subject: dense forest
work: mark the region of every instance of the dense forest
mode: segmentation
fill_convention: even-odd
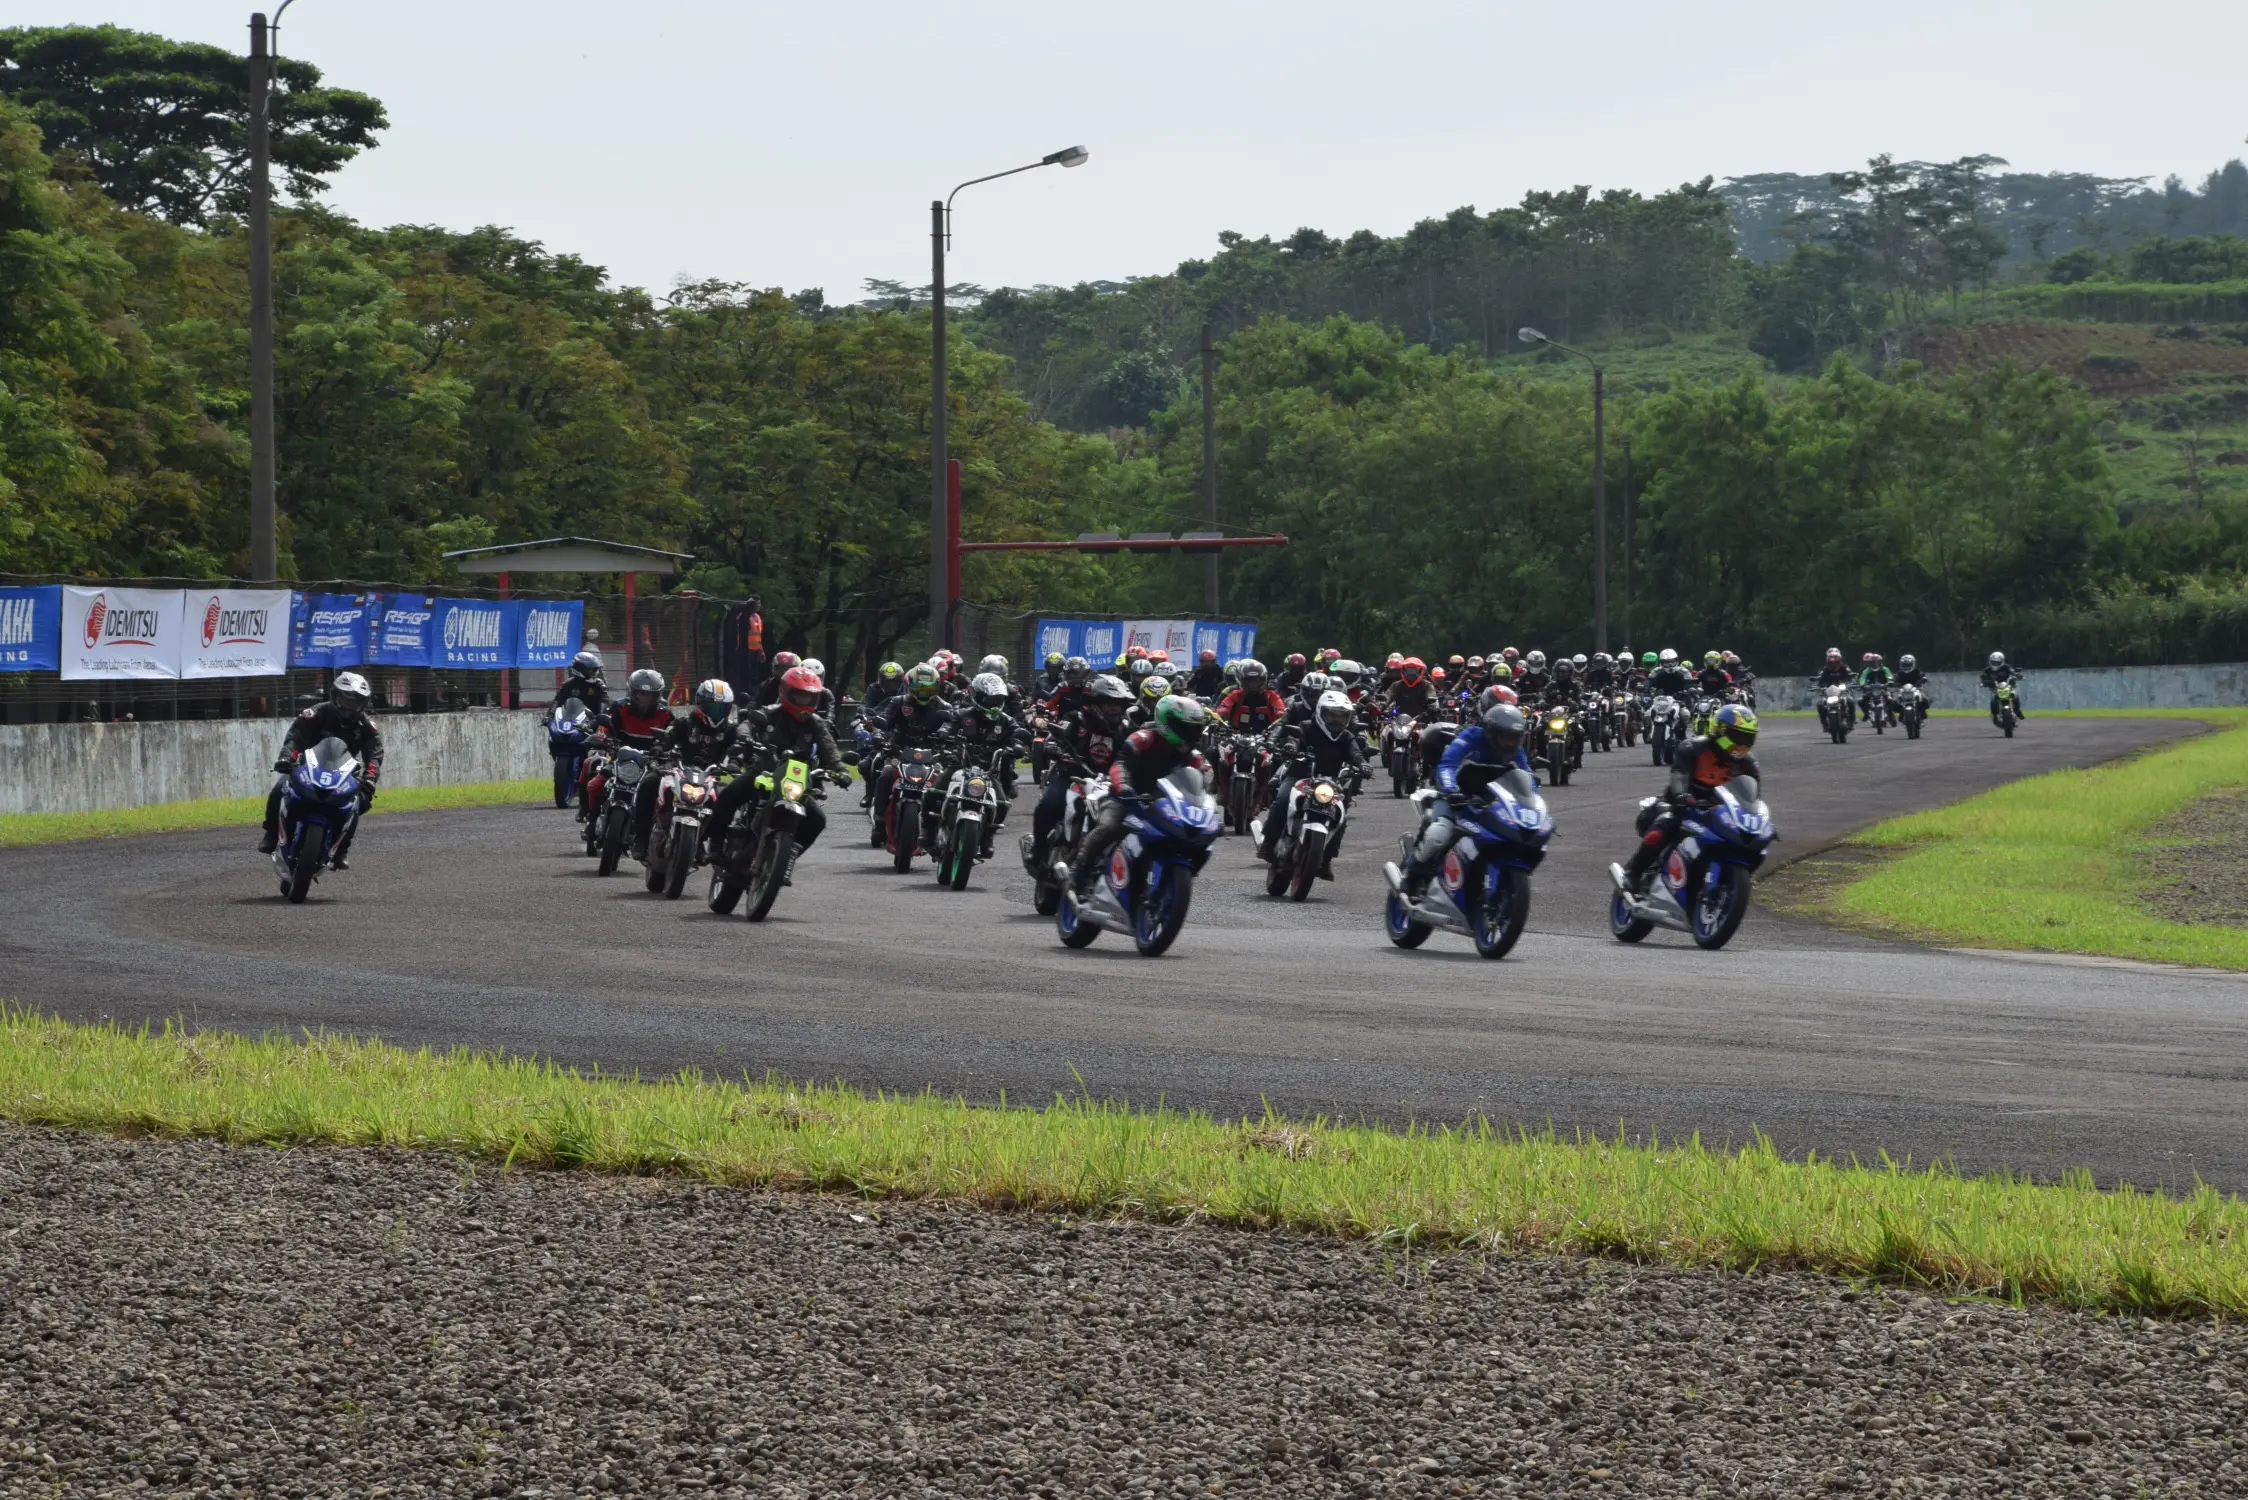
[[[1136,281],[973,294],[952,354],[952,430],[970,535],[990,539],[1185,526],[1198,516],[1200,331],[1219,340],[1220,515],[1231,528],[1285,531],[1293,546],[1226,562],[1226,604],[1286,641],[1334,638],[1349,650],[1589,646],[1591,416],[1584,362],[1514,339],[1528,324],[1607,365],[1615,616],[1643,640],[1786,660],[1836,643],[1967,661],[1996,643],[2053,662],[2248,656],[2248,315],[2187,324],[2171,310],[2248,308],[2240,163],[2193,187],[2018,176],[1969,158],[1636,192],[1536,192],[1512,209],[1460,210],[1399,235],[1222,236],[1212,256]],[[775,634],[851,670],[919,644],[927,543],[926,293],[883,282],[862,305],[719,281],[649,293],[502,229],[367,228],[319,206],[322,182],[381,136],[383,107],[292,61],[281,79],[276,156],[295,204],[276,217],[283,568],[291,577],[440,582],[447,547],[570,532],[684,547],[701,560],[681,586],[763,596]],[[110,28],[0,31],[0,573],[231,576],[247,558],[246,241],[239,219],[247,78],[231,54]],[[1199,563],[1008,554],[970,559],[967,592],[990,608],[1176,612],[1199,599]],[[2060,360],[2012,357],[2058,304],[2111,316]]]

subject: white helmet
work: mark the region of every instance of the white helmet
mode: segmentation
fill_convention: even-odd
[[[1355,716],[1355,709],[1347,695],[1339,690],[1329,689],[1321,693],[1317,701],[1314,720],[1320,730],[1331,739],[1339,738],[1348,731]]]
[[[1670,666],[1677,664],[1679,657],[1677,651],[1672,648],[1663,648],[1659,654],[1659,665]]]
[[[358,708],[363,711],[372,707],[372,689],[366,678],[357,672],[347,671],[337,674],[331,685],[331,698],[341,706]]]
[[[1585,653],[1577,653],[1571,659],[1572,665],[1581,671],[1588,666],[1588,659]]]
[[[1988,666],[1994,669],[2005,667],[2006,659],[2002,651],[1993,651],[1988,658]]]
[[[805,658],[798,664],[804,669],[809,671],[824,682],[825,678],[825,671],[824,664],[817,659]]]
[[[1545,669],[1547,662],[1546,654],[1539,650],[1532,650],[1526,655],[1525,662],[1529,670],[1536,671]]]

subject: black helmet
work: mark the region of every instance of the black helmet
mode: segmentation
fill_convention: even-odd
[[[587,681],[599,679],[603,669],[603,659],[597,650],[588,648],[580,651],[571,661],[570,672],[574,680]]]
[[[1085,706],[1113,726],[1134,701],[1132,691],[1120,680],[1112,675],[1102,674],[1092,678],[1085,690]]]
[[[1267,669],[1261,661],[1252,658],[1237,662],[1238,679],[1242,690],[1253,693],[1265,691],[1269,680]]]
[[[665,685],[662,675],[653,669],[643,668],[633,672],[628,679],[627,692],[633,707],[645,714],[653,713],[662,702]]]
[[[1510,760],[1521,745],[1527,729],[1527,720],[1518,706],[1500,702],[1486,709],[1479,721],[1486,745],[1492,749],[1500,760]]]

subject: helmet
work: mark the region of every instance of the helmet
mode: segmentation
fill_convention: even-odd
[[[1138,695],[1142,701],[1151,704],[1169,695],[1172,691],[1172,682],[1168,675],[1157,672],[1150,672],[1139,678]]]
[[[1008,663],[1004,655],[990,654],[979,661],[977,675],[995,674],[1004,679],[1008,671]]]
[[[1468,657],[1466,665],[1471,672],[1482,671],[1487,663],[1482,655],[1472,655]]]
[[[1500,702],[1485,708],[1478,720],[1486,744],[1503,759],[1511,759],[1521,745],[1527,729],[1527,720],[1520,708],[1510,703]]]
[[[1129,665],[1129,672],[1134,681],[1138,682],[1155,673],[1156,664],[1150,657],[1142,656],[1132,660]]]
[[[1448,675],[1444,667],[1439,666],[1432,669],[1430,673],[1430,679],[1433,686],[1441,687],[1448,681]]]
[[[1246,658],[1233,665],[1243,689],[1261,690],[1269,679],[1268,670],[1260,659]]]
[[[882,682],[895,684],[901,681],[905,670],[901,664],[895,661],[885,661],[878,669],[877,676]]]
[[[1165,696],[1156,704],[1152,724],[1158,733],[1177,749],[1190,750],[1198,746],[1209,723],[1209,713],[1199,701],[1189,696]]]
[[[1403,652],[1393,651],[1386,656],[1384,663],[1385,667],[1396,667],[1401,666],[1405,659]]]
[[[1539,650],[1531,650],[1525,659],[1525,664],[1531,671],[1541,671],[1546,667],[1547,661],[1545,654]]]
[[[1988,666],[1994,669],[2003,667],[2007,664],[2003,651],[1993,651],[1988,657]]]
[[[1507,646],[1499,653],[1505,660],[1511,664],[1519,660],[1520,654],[1516,647]]]
[[[1200,666],[1210,666],[1217,665],[1218,660],[1217,653],[1214,649],[1204,649],[1199,653],[1198,662]]]
[[[1065,681],[1081,686],[1087,683],[1092,677],[1091,665],[1087,659],[1081,656],[1072,656],[1064,663],[1063,672]]]
[[[331,700],[339,707],[366,712],[372,707],[372,689],[366,678],[357,672],[346,671],[337,674],[331,685]]]
[[[730,722],[735,704],[735,695],[730,685],[722,679],[712,678],[699,683],[692,696],[692,716],[706,727],[719,728]],[[799,667],[796,671],[803,672],[808,669]]]
[[[1465,658],[1457,652],[1447,658],[1445,665],[1449,671],[1456,675],[1466,666]]]
[[[1131,691],[1121,680],[1111,675],[1103,674],[1092,678],[1086,688],[1085,701],[1087,708],[1113,726],[1132,701]]]
[[[796,653],[788,651],[775,652],[770,661],[771,670],[782,675],[801,664],[801,659]]]
[[[1712,736],[1721,751],[1735,758],[1747,754],[1754,746],[1758,728],[1757,716],[1753,710],[1742,704],[1725,704],[1718,709],[1713,717]]]
[[[1365,668],[1355,660],[1342,659],[1335,662],[1331,669],[1331,675],[1339,678],[1346,688],[1357,686],[1365,674]]]
[[[573,679],[587,681],[599,678],[604,665],[602,656],[597,649],[587,648],[576,654],[570,665],[570,672]]]
[[[630,673],[627,685],[627,694],[632,706],[645,714],[652,714],[662,701],[665,685],[662,675],[653,669],[643,668]]]
[[[1868,654],[1869,661],[1873,664],[1878,665],[1882,663],[1884,659],[1882,653],[1876,652],[1872,652]]]
[[[1322,663],[1331,670],[1333,664],[1341,659],[1341,653],[1338,648],[1330,646],[1320,650],[1319,657]]]
[[[1299,695],[1306,705],[1315,705],[1320,694],[1327,690],[1332,684],[1332,679],[1322,672],[1315,671],[1306,674],[1298,686]]]
[[[1290,669],[1303,669],[1307,664],[1305,656],[1301,652],[1288,655],[1284,660],[1284,667]]]
[[[1706,667],[1717,667],[1721,665],[1722,661],[1721,653],[1714,648],[1705,652],[1703,660]]]
[[[801,664],[783,675],[778,696],[780,705],[787,714],[798,720],[809,719],[817,713],[824,696],[824,689],[821,679]],[[926,668],[917,666],[914,672],[921,672]]]
[[[1864,666],[1871,666],[1876,662],[1877,658],[1876,654],[1870,651],[1866,651],[1861,658],[1861,664]]]
[[[806,658],[802,663],[803,668],[810,671],[824,683],[826,672],[823,661],[812,658]]]
[[[1661,665],[1668,666],[1676,665],[1679,661],[1679,654],[1674,648],[1663,648],[1659,654],[1659,661]]]
[[[938,667],[930,662],[923,662],[916,665],[907,672],[906,681],[908,693],[917,703],[928,703],[934,701],[941,691],[942,678]]]
[[[1840,664],[1843,660],[1843,654],[1839,647],[1830,646],[1825,652],[1825,660],[1830,664]]]
[[[1043,663],[1045,669],[1050,673],[1059,671],[1066,666],[1066,658],[1062,652],[1049,652]]]
[[[1400,682],[1407,686],[1417,686],[1423,681],[1427,671],[1425,663],[1418,657],[1406,657],[1399,663],[1398,672]]]
[[[1735,652],[1728,650],[1723,653],[1723,664],[1729,669],[1735,668],[1741,665],[1741,657]]]
[[[1898,664],[1901,671],[1911,674],[1916,668],[1916,657],[1910,653],[1902,654]]]
[[[975,708],[987,718],[997,721],[1006,718],[1009,699],[1009,689],[1004,677],[994,672],[981,672],[970,683],[971,694]]]
[[[1511,705],[1519,702],[1518,696],[1511,687],[1495,684],[1483,690],[1478,697],[1476,706],[1479,719],[1493,707],[1503,704]]]
[[[1652,668],[1658,665],[1659,659],[1655,651],[1650,650],[1643,653],[1639,663],[1644,667]]]
[[[1331,739],[1338,739],[1348,731],[1355,717],[1355,708],[1346,694],[1339,690],[1329,689],[1320,695],[1315,708],[1314,721],[1319,729]]]
[[[1123,655],[1126,661],[1135,661],[1146,658],[1149,654],[1146,648],[1135,644],[1128,647]]]
[[[1168,651],[1163,648],[1156,648],[1146,653],[1148,660],[1159,665],[1167,665],[1171,662]]]
[[[1515,669],[1504,659],[1493,658],[1490,662],[1489,667],[1490,675],[1493,681],[1502,683],[1512,681],[1516,674]]]
[[[1586,668],[1589,664],[1587,654],[1579,652],[1570,659],[1572,665],[1580,671]]]

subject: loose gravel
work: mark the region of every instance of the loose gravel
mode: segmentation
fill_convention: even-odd
[[[2149,856],[2148,865],[2157,882],[2145,900],[2156,914],[2177,922],[2248,927],[2248,794],[2236,791],[2198,800],[2149,830],[2147,837],[2164,845]]]
[[[1061,1495],[2107,1495],[2247,1493],[2248,1338],[2232,1328],[1958,1304],[1793,1275],[1733,1276],[1555,1259],[1491,1259],[1194,1227],[1068,1222],[966,1209],[494,1170],[442,1155],[120,1141],[0,1126],[0,1492],[10,1496]]]

